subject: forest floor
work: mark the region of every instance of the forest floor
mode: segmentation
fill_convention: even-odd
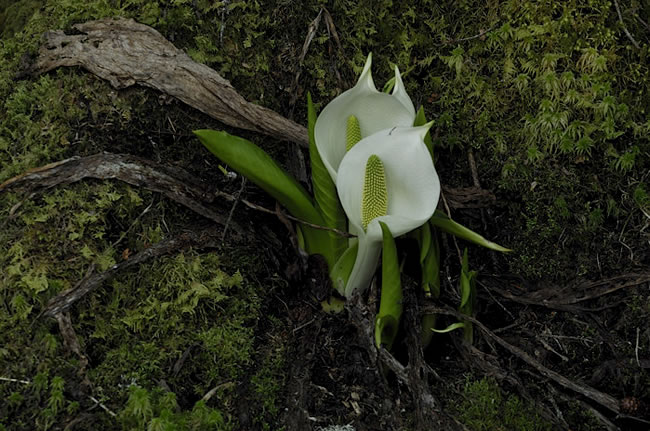
[[[649,7],[635,1],[543,2],[417,2],[378,2],[374,8],[313,0],[298,12],[292,2],[215,2],[25,0],[0,2],[0,330],[0,430],[158,429],[363,430],[454,429],[487,430],[642,430],[650,428],[650,138]],[[328,277],[317,259],[305,259],[296,248],[291,226],[263,191],[231,174],[194,137],[192,129],[224,129],[257,143],[300,177],[304,150],[273,132],[222,122],[168,91],[131,83],[128,70],[112,83],[99,72],[64,64],[47,71],[34,70],[45,31],[63,29],[70,38],[84,34],[73,24],[115,16],[130,17],[159,31],[169,42],[229,80],[245,99],[305,125],[307,90],[319,109],[354,83],[368,51],[373,51],[377,84],[390,77],[389,61],[400,65],[411,99],[433,119],[436,166],[450,197],[462,189],[486,193],[450,203],[453,218],[514,251],[502,255],[441,235],[441,297],[430,301],[414,288],[405,295],[405,321],[392,352],[376,350],[368,331],[376,310],[376,291],[337,314],[323,313],[320,301],[328,295]],[[435,335],[428,346],[420,345],[420,317],[434,312],[438,328],[456,322],[461,249],[469,246],[470,267],[479,271],[474,344],[464,342],[458,331]]]

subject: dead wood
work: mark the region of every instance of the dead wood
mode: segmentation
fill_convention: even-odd
[[[43,43],[33,64],[18,76],[38,75],[63,66],[79,66],[108,81],[115,89],[122,89],[136,84],[152,88],[172,96],[194,108],[230,126],[265,134],[281,140],[294,142],[304,147],[308,147],[308,137],[306,128],[269,109],[246,101],[229,82],[208,66],[197,63],[152,28],[129,19],[102,19],[72,26],[76,33],[69,35],[61,31],[48,31],[43,36]]]
[[[494,205],[496,201],[496,197],[489,191],[476,186],[472,187],[458,188],[454,188],[442,185],[442,189],[448,206],[452,209],[472,209],[488,207]]]
[[[229,225],[236,232],[232,239],[241,239],[252,234],[236,222],[228,219],[211,207],[217,196],[230,200],[236,200],[233,196],[217,191],[212,191],[199,180],[181,168],[167,166],[134,156],[119,154],[103,153],[85,157],[74,157],[30,170],[23,174],[10,179],[0,185],[0,193],[13,189],[26,190],[31,193],[37,193],[58,185],[69,184],[88,178],[102,179],[117,179],[132,185],[142,187],[160,193],[206,218],[223,226]]]
[[[650,273],[646,272],[640,273],[632,273],[624,274],[609,278],[599,280],[592,282],[586,281],[564,287],[554,286],[547,287],[528,293],[518,295],[506,290],[494,287],[490,288],[502,296],[515,302],[528,305],[536,305],[569,311],[574,311],[579,308],[574,305],[585,301],[596,299],[623,289],[638,286],[646,283],[650,283]],[[585,308],[580,308],[579,311],[592,311]]]
[[[50,300],[42,312],[40,316],[54,317],[68,309],[87,294],[95,290],[124,270],[137,266],[151,259],[192,247],[209,248],[218,246],[221,242],[221,231],[213,225],[199,229],[186,231],[176,236],[163,240],[140,252],[132,255],[126,260],[112,266],[106,271],[99,273],[93,273],[92,267],[86,276],[73,287],[62,292]]]

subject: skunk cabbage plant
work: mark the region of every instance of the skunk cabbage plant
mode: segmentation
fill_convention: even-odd
[[[436,209],[441,189],[439,179],[434,167],[432,141],[427,132],[433,123],[426,123],[423,108],[416,114],[413,104],[405,89],[399,70],[395,66],[395,76],[386,88],[393,88],[390,94],[376,90],[371,73],[372,55],[368,56],[357,84],[331,101],[318,116],[308,94],[308,117],[309,149],[313,196],[265,152],[252,142],[220,131],[198,130],[194,132],[203,144],[216,156],[271,195],[299,221],[297,229],[302,246],[308,254],[321,254],[328,264],[334,287],[345,298],[361,294],[370,285],[382,253],[381,300],[375,323],[375,341],[378,346],[392,347],[398,332],[402,309],[401,263],[394,238],[415,230],[411,237],[416,238],[420,248],[421,286],[429,298],[440,295],[439,265],[440,253],[434,228],[495,250],[510,251],[460,225]],[[463,263],[462,303],[461,312],[471,315],[474,302],[465,297],[476,297],[470,283],[476,275],[468,271],[466,256]],[[423,328],[429,339],[436,317],[430,314],[423,319]],[[445,331],[465,326],[465,337],[471,341],[471,330],[464,321],[449,326]],[[356,238],[349,239],[341,233],[346,231]]]

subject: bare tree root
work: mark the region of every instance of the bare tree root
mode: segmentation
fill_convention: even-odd
[[[141,187],[160,193],[200,215],[222,226],[228,225],[235,231],[234,240],[252,236],[253,232],[244,228],[234,221],[230,220],[211,207],[217,196],[233,202],[235,197],[219,191],[210,191],[199,180],[180,168],[166,166],[134,156],[108,153],[103,153],[85,157],[74,157],[30,170],[23,174],[10,179],[0,185],[0,193],[14,189],[26,190],[30,193],[38,193],[58,185],[70,184],[88,178],[105,180],[110,179],[117,179],[132,185]]]

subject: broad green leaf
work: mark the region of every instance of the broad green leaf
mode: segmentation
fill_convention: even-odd
[[[306,190],[265,152],[259,147],[247,140],[222,131],[206,130],[197,130],[193,132],[207,148],[216,156],[236,171],[263,189],[279,202],[294,216],[304,221],[318,225],[324,225],[324,221]],[[302,225],[301,229],[305,240],[305,248],[308,253],[314,254],[318,253],[324,256],[330,266],[334,261],[330,241],[329,232]]]
[[[508,252],[513,251],[488,240],[479,234],[463,226],[449,218],[449,217],[440,210],[436,210],[430,221],[431,224],[445,232],[487,248],[502,252]]]
[[[376,319],[375,326],[375,340],[377,347],[384,345],[388,350],[392,347],[399,328],[399,324],[403,308],[402,302],[403,297],[397,251],[394,239],[387,225],[383,222],[379,222],[382,229],[383,239],[382,262],[382,281],[379,312]]]
[[[466,324],[467,323],[462,322],[458,322],[447,326],[449,327],[440,330],[436,329],[432,329],[433,332],[440,333],[445,333],[450,332],[456,329],[463,328],[465,328]]]
[[[358,249],[358,243],[356,240],[339,258],[335,264],[331,268],[330,273],[330,277],[333,283],[334,287],[341,295],[345,295],[345,289],[356,260]]]
[[[342,231],[346,231],[346,227],[347,219],[339,201],[336,187],[321,158],[315,143],[314,130],[317,115],[313,105],[310,93],[307,94],[308,108],[308,120],[309,148],[312,183],[316,205],[321,214],[325,224],[328,227],[337,229]],[[333,232],[329,232],[331,244],[335,261],[339,258],[347,248],[347,239]]]

